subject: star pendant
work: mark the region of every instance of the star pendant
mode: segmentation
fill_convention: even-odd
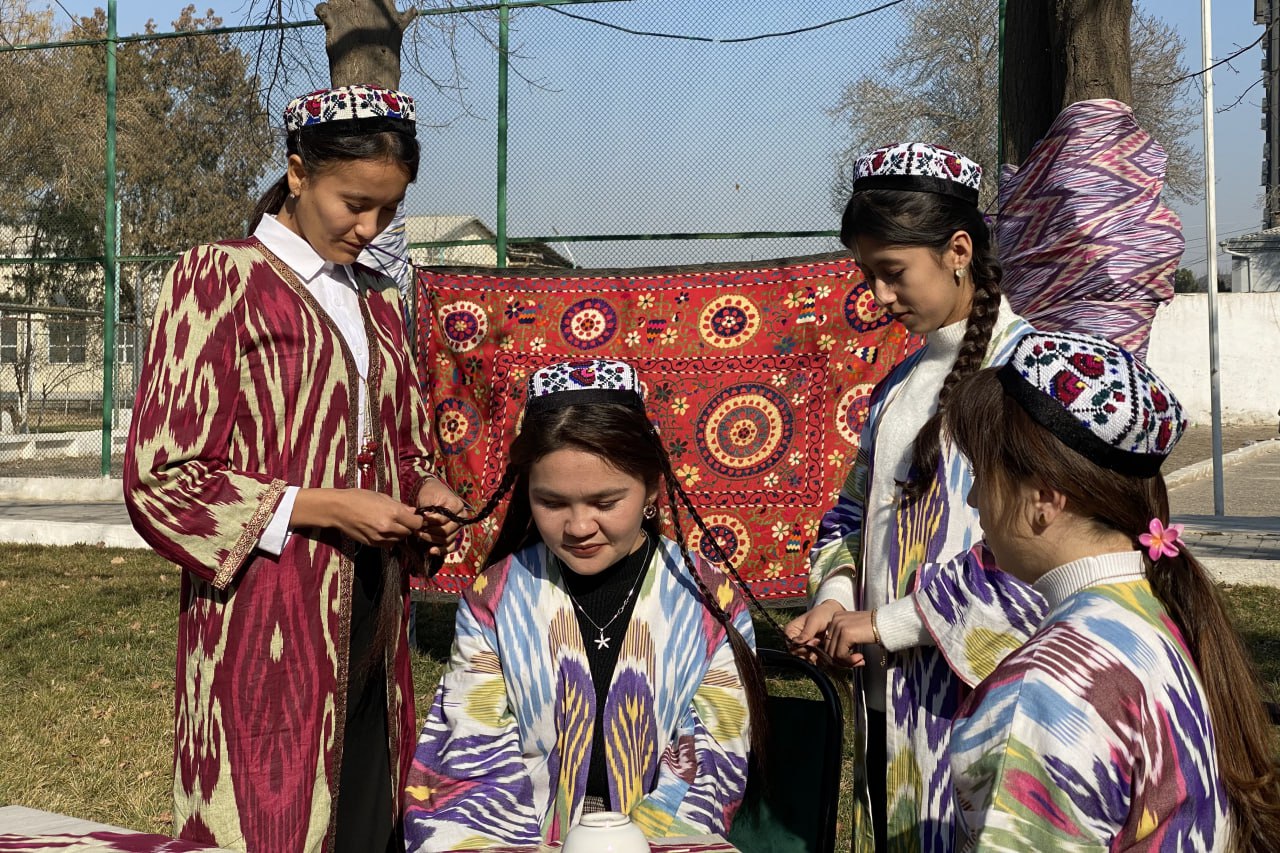
[[[599,637],[594,641],[598,649],[602,649],[609,648],[610,639],[601,633]]]

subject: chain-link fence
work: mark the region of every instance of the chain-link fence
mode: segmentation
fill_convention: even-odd
[[[533,0],[511,11],[506,157],[499,153],[499,13],[490,6],[421,15],[405,38],[401,87],[418,97],[422,166],[405,203],[411,254],[416,264],[495,264],[502,234],[508,263],[600,267],[646,266],[788,257],[832,250],[848,149],[892,140],[865,112],[865,81],[873,81],[879,112],[893,115],[897,95],[930,86],[896,65],[921,22],[985,33],[994,57],[998,0],[862,2],[843,0],[725,0],[715,3],[675,3],[668,0]],[[116,46],[116,210],[119,272],[111,294],[104,274],[108,103],[105,16],[59,28],[47,12],[11,13],[0,10],[0,146],[0,375],[0,476],[102,474],[105,423],[119,445],[156,295],[172,257],[192,244],[241,235],[256,197],[283,169],[281,113],[289,97],[329,84],[322,26],[228,27],[186,10],[172,32],[123,37]],[[31,436],[96,430],[99,440],[42,448]],[[103,343],[113,322],[116,357],[108,383]],[[993,10],[989,20],[974,20],[971,3]],[[987,88],[995,98],[995,61],[991,61]],[[930,132],[921,119],[909,129]]]

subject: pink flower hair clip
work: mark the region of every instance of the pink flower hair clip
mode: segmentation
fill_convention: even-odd
[[[1143,533],[1138,536],[1139,543],[1147,548],[1148,556],[1154,561],[1164,557],[1172,557],[1177,556],[1185,545],[1181,537],[1185,525],[1179,524],[1171,524],[1166,528],[1159,518],[1153,518],[1149,524],[1149,533]]]

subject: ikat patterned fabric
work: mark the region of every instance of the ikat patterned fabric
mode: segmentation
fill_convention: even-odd
[[[195,247],[178,258],[160,293],[132,418],[123,475],[123,494],[135,529],[157,554],[183,568],[177,633],[173,807],[174,832],[185,840],[258,850],[304,850],[323,846],[338,793],[348,677],[353,544],[336,532],[292,536],[276,558],[254,548],[288,484],[316,488],[356,488],[361,476],[357,451],[359,378],[336,326],[292,270],[254,238]],[[368,379],[370,432],[379,436],[368,486],[393,499],[411,504],[430,468],[426,411],[415,399],[416,372],[409,358],[399,291],[391,281],[357,265],[355,279],[370,356]],[[388,711],[393,791],[407,771],[416,722],[406,623],[400,620],[388,641]],[[388,549],[386,559],[408,571],[421,571],[422,547]]]
[[[1145,579],[1092,586],[1062,601],[1027,644],[1012,653],[968,698],[953,727],[950,757],[960,829],[957,847],[986,850],[1035,850],[1218,851],[1231,849],[1228,805],[1216,759],[1213,728],[1196,665],[1185,643]]]
[[[635,366],[643,383],[647,412],[660,431],[678,477],[721,544],[761,598],[798,598],[806,592],[806,556],[824,511],[833,504],[857,450],[872,386],[919,343],[877,307],[850,256],[839,254],[763,264],[612,271],[499,271],[475,269],[422,269],[419,275],[416,348],[443,475],[464,499],[477,506],[497,486],[532,373],[565,359],[616,358]],[[431,582],[433,588],[458,593],[472,580],[497,528],[496,521],[463,529],[463,544]],[[696,530],[689,535],[690,546],[711,555]]]
[[[405,847],[413,853],[479,849],[495,844],[559,843],[582,814],[597,706],[586,652],[574,608],[556,563],[540,543],[524,549],[485,571],[460,597],[450,661],[426,714],[405,790]],[[662,537],[650,561],[621,646],[602,716],[611,802],[652,839],[725,832],[745,792],[750,734],[746,698],[724,627],[709,615],[689,572],[696,571],[751,647],[755,645],[750,612],[728,577],[697,556],[689,567],[675,542]]]
[[[1001,178],[995,240],[1005,272],[1002,287],[1014,308],[1039,330],[1085,332],[1107,338],[1143,359],[1156,309],[1172,299],[1174,275],[1184,248],[1180,219],[1161,200],[1167,158],[1162,146],[1137,124],[1128,105],[1110,99],[1073,103],[1062,112],[1020,169],[1005,165]]]
[[[1021,402],[1034,419],[1069,445],[1108,467],[1141,468],[1145,463],[1153,475],[1186,429],[1187,416],[1167,385],[1139,360],[1119,346],[1092,336],[1065,333],[1049,334],[1034,333],[1020,339],[999,375],[1007,391]]]
[[[911,594],[933,642],[894,653],[889,661],[884,699],[888,723],[881,733],[887,758],[888,833],[906,848],[931,853],[954,851],[954,809],[947,751],[953,717],[968,690],[992,672],[999,661],[1033,634],[1045,614],[1045,602],[1032,588],[997,569],[991,553],[980,542],[982,532],[976,510],[967,500],[972,484],[971,466],[952,444],[947,443],[928,492],[922,499],[899,504],[884,553],[867,554],[863,531],[868,506],[889,496],[868,491],[877,461],[876,443],[880,425],[891,417],[892,403],[926,352],[921,349],[896,366],[873,392],[857,458],[835,505],[825,514],[811,558],[810,586],[814,592],[827,576],[843,567],[853,567],[855,577],[875,571],[884,573],[883,589],[893,592],[876,602],[859,593],[858,605],[867,610]],[[981,367],[1005,364],[1015,342],[1033,330],[1003,302]],[[865,779],[857,779],[853,803],[854,853],[872,853],[874,848]],[[863,691],[855,690],[853,714],[855,754],[865,755],[867,732]]]
[[[286,132],[292,133],[306,127],[336,121],[383,118],[400,119],[414,123],[416,116],[416,106],[413,98],[405,93],[373,85],[354,85],[320,90],[296,98],[289,102],[284,113]]]

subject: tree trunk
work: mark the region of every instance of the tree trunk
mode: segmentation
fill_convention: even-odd
[[[1130,25],[1133,11],[1132,0],[1009,0],[1006,11],[1001,113],[1002,161],[1020,165],[1063,108],[1082,99],[1110,98],[1127,103],[1132,101],[1132,67],[1130,49]]]
[[[359,84],[374,84],[397,89],[400,83],[400,54],[404,32],[417,13],[413,7],[401,13],[396,9],[394,0],[329,0],[315,6],[315,14],[326,28],[326,44],[332,87]]]

